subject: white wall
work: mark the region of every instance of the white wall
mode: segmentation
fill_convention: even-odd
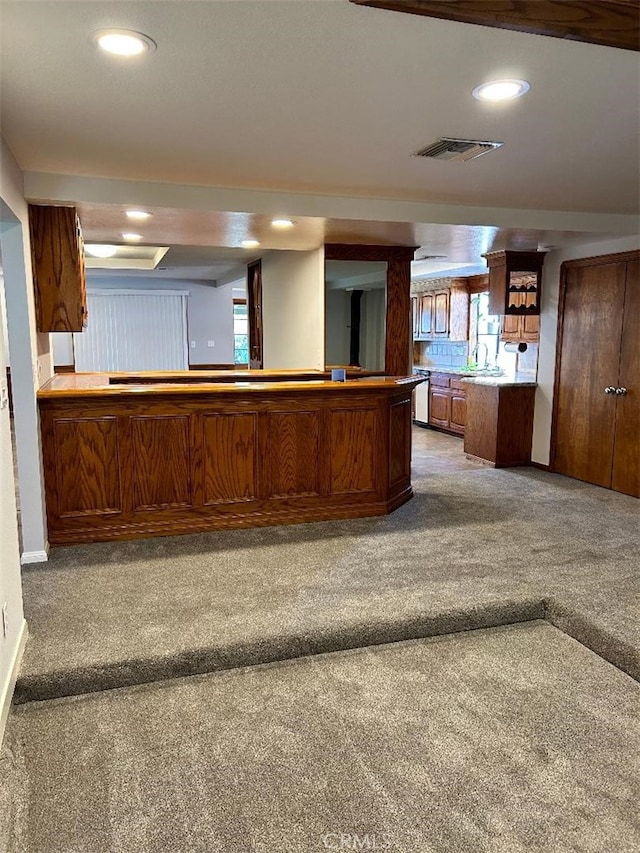
[[[22,174],[7,144],[2,139],[0,163],[0,193],[2,230],[0,235],[4,275],[10,364],[11,368],[18,468],[22,517],[22,562],[47,560],[47,544],[39,421],[35,387],[51,375],[52,369],[49,335],[36,333],[35,326],[34,297],[28,224],[28,208],[24,196]]]
[[[0,275],[0,484],[0,610],[5,606],[8,619],[6,637],[0,615],[0,740],[1,744],[23,643],[26,636],[23,610],[18,532],[16,509],[11,432],[9,414],[6,372],[7,362],[7,326],[3,279]]]
[[[262,259],[263,317],[263,364],[265,369],[324,369],[324,336],[325,332],[324,311],[324,248],[308,252],[282,251],[271,253]]]
[[[635,236],[583,244],[569,249],[549,252],[544,262],[540,325],[540,338],[538,358],[538,373],[535,403],[532,455],[533,461],[545,465],[549,464],[553,397],[555,373],[556,342],[558,319],[558,310],[560,267],[564,261],[633,250],[640,248],[640,240]]]

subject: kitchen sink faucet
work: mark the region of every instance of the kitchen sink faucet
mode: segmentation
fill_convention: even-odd
[[[485,353],[485,360],[484,364],[483,369],[489,369],[489,352],[487,344],[482,342],[478,342],[474,348],[472,354],[472,359],[475,364],[479,367],[478,360],[478,353],[480,346],[484,347]]]

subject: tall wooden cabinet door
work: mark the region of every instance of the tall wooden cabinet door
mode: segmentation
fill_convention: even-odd
[[[613,465],[612,489],[640,498],[640,260],[627,263],[627,272],[620,358],[620,369],[617,386],[619,390],[616,405],[616,420]]]
[[[418,302],[419,298],[418,296],[411,296],[412,322],[412,336],[414,340],[418,340],[420,336],[419,313],[419,306]]]
[[[436,293],[434,297],[434,324],[433,332],[437,335],[448,335],[449,331],[449,292]]]
[[[247,265],[247,302],[249,345],[249,368],[254,369],[263,369],[263,332],[262,309],[262,286],[261,259]]]
[[[626,262],[567,268],[565,281],[564,316],[557,393],[555,470],[560,473],[604,487],[611,487],[616,410],[618,399],[615,393],[605,393],[605,389],[617,386],[625,292]]]
[[[420,337],[422,338],[431,336],[433,332],[433,294],[422,294],[420,298],[420,305],[419,314],[420,320],[419,327]]]

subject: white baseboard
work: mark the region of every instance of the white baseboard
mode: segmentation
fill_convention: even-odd
[[[28,634],[27,625],[26,620],[23,619],[10,668],[6,678],[5,682],[2,686],[2,694],[0,694],[0,746],[1,746],[12,700],[16,682]]]
[[[36,551],[23,552],[20,559],[21,565],[48,561],[49,553],[49,543],[47,542],[44,550]]]

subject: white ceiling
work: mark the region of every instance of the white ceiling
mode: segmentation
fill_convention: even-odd
[[[145,243],[176,246],[221,247],[235,251],[197,264],[208,278],[215,260],[228,268],[248,257],[239,241],[257,230],[265,248],[310,248],[328,240],[398,243],[423,246],[423,254],[444,255],[452,262],[479,262],[480,250],[564,244],[578,238],[583,215],[633,214],[639,208],[640,82],[638,53],[359,7],[342,0],[229,0],[107,3],[58,0],[0,1],[2,133],[24,171],[212,187],[289,193],[288,198],[333,197],[336,204],[305,204],[315,215],[297,216],[293,232],[274,233],[269,224],[273,209],[273,192],[264,194],[264,205],[186,209],[156,206],[154,219],[145,225]],[[98,53],[89,36],[94,30],[112,25],[145,32],[158,42],[157,51],[141,60],[123,61]],[[409,156],[440,135],[504,141],[502,149],[469,163],[431,161]],[[122,204],[105,198],[77,199],[87,240],[115,242],[123,229]],[[469,93],[477,83],[501,76],[523,77],[532,84],[528,95],[514,103],[493,106],[475,101]],[[437,226],[417,212],[405,221],[379,213],[384,206],[410,202],[447,204],[461,209]],[[564,229],[508,227],[510,209],[515,224],[528,212],[568,212]],[[338,219],[329,209],[348,197],[360,199],[363,213]],[[176,269],[182,264],[171,249],[165,261]],[[479,209],[496,225],[480,224]]]

